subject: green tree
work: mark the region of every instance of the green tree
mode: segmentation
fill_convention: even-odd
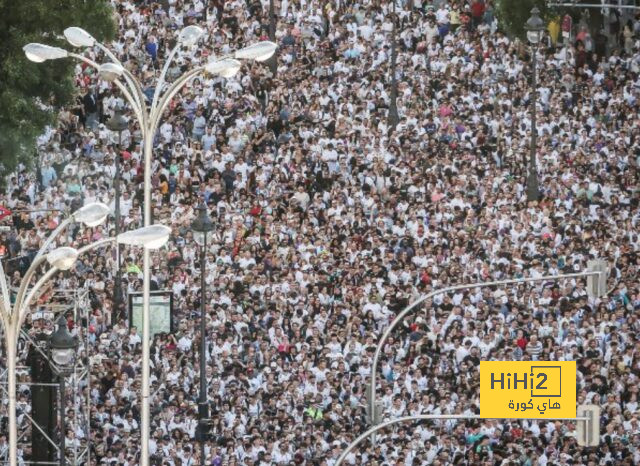
[[[547,7],[547,0],[497,0],[496,5],[496,15],[498,19],[500,29],[508,35],[512,37],[518,37],[525,40],[526,32],[524,26],[531,15],[531,11],[536,5],[539,9],[541,18],[547,21],[560,13],[558,9]]]
[[[99,40],[110,40],[114,37],[116,29],[113,10],[108,0],[0,0],[0,165],[0,184],[4,181],[5,175],[21,161],[32,165],[36,139],[42,133],[47,124],[53,123],[60,108],[74,98],[73,73],[74,62],[69,59],[56,60],[42,64],[35,64],[25,58],[22,47],[31,42],[38,42],[70,48],[62,35],[64,29],[70,26],[79,26],[89,31]]]

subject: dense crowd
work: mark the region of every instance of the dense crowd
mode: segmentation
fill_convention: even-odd
[[[588,298],[584,279],[552,280],[511,287],[478,288],[434,297],[409,316],[384,347],[378,388],[383,420],[413,414],[479,414],[479,360],[545,360],[578,361],[578,402],[602,407],[600,448],[578,448],[572,422],[484,420],[419,423],[388,429],[372,447],[367,441],[346,458],[348,464],[392,465],[640,464],[639,382],[640,240],[640,21],[629,20],[612,39],[606,54],[597,54],[592,40],[568,42],[547,36],[538,50],[537,159],[541,200],[528,202],[526,188],[531,130],[531,48],[502,34],[491,0],[418,0],[397,2],[397,67],[399,124],[389,126],[392,2],[369,0],[276,0],[278,58],[275,76],[268,63],[245,62],[237,77],[198,76],[174,99],[153,142],[153,218],[173,228],[168,246],[152,254],[152,289],[172,291],[175,331],[152,338],[152,464],[199,465],[199,444],[196,440],[201,299],[206,300],[207,380],[213,424],[206,440],[206,465],[332,465],[341,452],[366,426],[366,391],[373,351],[383,330],[400,310],[426,292],[456,284],[584,271],[590,259],[605,259],[610,267],[607,297]],[[78,63],[75,77],[80,97],[39,142],[37,174],[24,169],[9,177],[0,204],[10,209],[61,209],[13,215],[11,231],[0,233],[0,251],[11,260],[11,286],[18,286],[23,270],[47,236],[70,212],[91,201],[114,204],[115,156],[122,159],[121,229],[142,226],[141,132],[131,112],[121,152],[104,124],[123,100],[117,88],[101,80],[91,68]],[[114,309],[115,250],[86,255],[73,271],[55,276],[53,288],[76,287],[91,290],[89,318],[68,324],[82,339],[81,353],[91,361],[91,430],[69,422],[67,444],[91,437],[92,464],[139,464],[140,331],[129,327],[126,309]],[[120,32],[111,49],[142,82],[149,96],[179,29],[193,23],[207,30],[201,46],[183,50],[167,75],[172,80],[195,65],[269,36],[269,1],[129,1],[113,0]],[[200,252],[190,227],[202,202],[215,223],[206,252],[206,294],[200,295]],[[72,226],[55,244],[80,246],[114,233],[114,217],[101,227]],[[142,291],[142,259],[136,250],[123,248],[122,263],[125,291]],[[107,59],[97,48],[82,52],[99,63]]]

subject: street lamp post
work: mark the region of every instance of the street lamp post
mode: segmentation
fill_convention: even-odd
[[[527,37],[532,47],[532,55],[531,100],[531,140],[527,179],[527,199],[530,201],[537,201],[540,195],[536,156],[537,148],[537,128],[536,124],[537,102],[537,53],[538,45],[541,40],[544,27],[544,22],[540,17],[540,10],[535,6],[531,11],[531,16],[527,21],[525,28],[527,32]]]
[[[400,312],[388,326],[377,344],[371,366],[370,381],[367,391],[369,398],[367,401],[369,407],[370,417],[373,421],[376,410],[376,383],[378,364],[384,345],[392,332],[399,323],[408,315],[413,312],[426,301],[438,295],[460,290],[517,284],[533,282],[543,282],[556,281],[569,278],[588,277],[600,277],[607,274],[606,267],[601,265],[596,267],[594,263],[594,269],[576,273],[568,274],[505,280],[457,285],[435,290],[421,297],[412,303]],[[603,285],[596,288],[600,296],[607,292]],[[376,440],[372,437],[372,443]],[[374,425],[374,422],[369,422]]]
[[[49,246],[66,227],[74,221],[78,221],[88,226],[95,226],[104,222],[110,210],[106,205],[99,203],[93,203],[85,206],[75,212],[61,223],[49,236],[45,241],[22,278],[20,287],[13,301],[3,266],[0,260],[0,320],[4,329],[4,342],[6,350],[6,359],[8,406],[9,462],[11,466],[17,466],[17,446],[16,385],[17,345],[21,325],[28,311],[28,307],[37,290],[44,282],[40,280],[29,290],[29,286],[36,271],[46,260],[55,267],[62,269],[66,266],[68,261],[75,261],[74,253],[64,248],[58,248],[45,255]]]
[[[335,462],[333,466],[341,466],[345,461],[350,452],[354,450],[358,445],[377,432],[389,427],[404,423],[432,420],[438,421],[443,420],[455,420],[457,421],[498,419],[496,418],[484,418],[478,415],[456,414],[439,414],[435,415],[423,414],[419,414],[390,419],[385,421],[377,425],[373,426],[359,436],[345,448]],[[579,416],[574,418],[566,418],[544,419],[547,421],[571,421],[579,423],[584,423],[588,425],[593,422],[593,418],[586,416]],[[518,418],[518,420],[540,420],[540,418]],[[585,430],[589,430],[586,426]],[[580,445],[580,440],[577,441]]]
[[[193,231],[195,240],[200,247],[200,268],[201,276],[200,299],[200,337],[201,341],[200,350],[200,385],[198,407],[198,427],[200,431],[200,446],[201,450],[200,461],[201,466],[205,464],[205,441],[207,429],[209,421],[206,373],[206,306],[205,302],[206,298],[206,251],[208,235],[214,228],[213,223],[207,212],[206,205],[203,203],[198,209],[198,216],[192,223],[191,227]]]
[[[121,107],[117,107],[113,115],[106,123],[107,128],[112,132],[117,134],[117,148],[115,158],[115,176],[114,180],[115,196],[114,212],[115,220],[115,236],[119,235],[121,226],[121,211],[120,207],[121,195],[121,173],[120,169],[121,165],[122,141],[122,132],[128,128],[128,123],[123,115],[123,111]],[[114,307],[112,313],[112,322],[116,324],[121,316],[121,309],[123,301],[121,259],[121,250],[120,245],[116,245],[116,278],[114,286]]]
[[[60,270],[68,270],[73,266],[80,255],[114,241],[133,246],[142,246],[146,249],[156,249],[165,244],[169,236],[170,228],[160,225],[153,225],[126,232],[118,236],[97,241],[77,250],[70,247],[59,247],[47,253],[46,250],[63,228],[74,220],[81,222],[88,226],[94,226],[104,222],[109,212],[108,207],[98,202],[82,207],[56,228],[46,240],[22,278],[21,284],[14,301],[9,290],[7,279],[0,260],[0,320],[3,326],[6,351],[6,359],[9,427],[9,466],[17,466],[17,447],[18,441],[16,407],[16,375],[18,339],[21,327],[29,311],[31,303],[36,299],[44,285]],[[51,267],[30,287],[32,279],[39,267],[47,262]]]
[[[36,43],[26,44],[23,49],[28,59],[37,62],[70,57],[81,61],[98,70],[102,79],[112,82],[118,87],[131,107],[140,126],[143,138],[144,195],[143,206],[144,226],[151,225],[151,163],[153,152],[153,139],[159,126],[161,118],[176,94],[191,80],[202,73],[207,73],[227,78],[231,77],[239,71],[241,64],[238,60],[252,60],[263,62],[269,59],[275,52],[277,45],[269,41],[264,41],[253,44],[201,66],[190,70],[169,84],[165,80],[170,65],[181,48],[195,46],[205,33],[199,26],[191,25],[181,30],[177,38],[176,45],[170,52],[156,84],[153,97],[149,103],[140,83],[122,64],[112,52],[87,32],[78,27],[67,28],[63,33],[73,47],[97,47],[112,61],[101,65],[81,55],[72,53],[64,49]],[[143,288],[141,390],[141,466],[149,466],[150,409],[149,403],[150,393],[150,309],[150,258],[146,247],[143,253]]]
[[[71,335],[67,327],[67,321],[64,315],[60,315],[58,322],[58,328],[49,338],[49,348],[52,360],[55,366],[52,365],[52,370],[58,375],[59,381],[60,411],[60,439],[59,452],[60,466],[65,466],[66,462],[65,455],[66,451],[66,421],[65,414],[66,406],[65,377],[72,373],[74,368],[78,343],[77,338]]]

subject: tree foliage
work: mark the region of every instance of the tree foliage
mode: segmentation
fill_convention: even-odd
[[[38,42],[70,48],[62,35],[64,29],[70,26],[78,26],[87,30],[99,40],[109,40],[114,37],[116,28],[112,8],[107,0],[0,0],[0,163],[4,166],[0,170],[1,179],[20,161],[31,163],[37,137],[42,134],[47,124],[52,123],[60,107],[70,102],[74,95],[72,76],[74,62],[68,58],[38,64],[27,61],[21,48],[27,43]]]
[[[565,9],[561,11],[557,8],[548,8],[546,0],[497,0],[496,5],[496,13],[499,23],[500,29],[508,35],[512,37],[518,37],[524,39],[527,34],[524,27],[531,14],[531,10],[535,7],[539,8],[541,18],[547,21],[561,13],[563,14]]]

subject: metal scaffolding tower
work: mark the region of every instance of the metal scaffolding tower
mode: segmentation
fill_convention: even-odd
[[[53,404],[53,424],[41,425],[34,419],[34,413],[25,408],[19,419],[19,432],[18,447],[23,454],[24,464],[44,464],[84,465],[91,464],[90,457],[90,378],[91,372],[89,354],[88,327],[90,309],[89,292],[86,288],[72,290],[50,290],[46,296],[46,302],[35,305],[31,314],[31,325],[25,325],[21,331],[18,354],[18,387],[25,396],[29,406],[33,406],[32,393],[46,398],[48,389],[53,395],[50,400]],[[73,313],[74,331],[79,341],[78,354],[72,373],[65,379],[67,397],[61,397],[60,384],[56,381],[47,382],[35,381],[33,370],[27,363],[29,355],[34,356],[48,365],[53,365],[48,351],[42,338],[52,331],[55,320],[59,315]],[[47,448],[51,450],[55,457],[54,461],[32,460],[32,437],[35,433],[40,434]],[[73,431],[72,442],[67,442],[65,458],[60,462],[61,426],[67,431]],[[7,370],[3,367],[0,371],[0,393],[4,399],[7,395]],[[6,416],[6,407],[0,404],[0,427]],[[9,459],[0,452],[0,464],[7,464]],[[4,345],[1,346],[2,361],[6,357]],[[0,334],[4,339],[4,330],[0,329]],[[64,408],[60,401],[65,399]],[[62,415],[65,421],[61,423]]]

